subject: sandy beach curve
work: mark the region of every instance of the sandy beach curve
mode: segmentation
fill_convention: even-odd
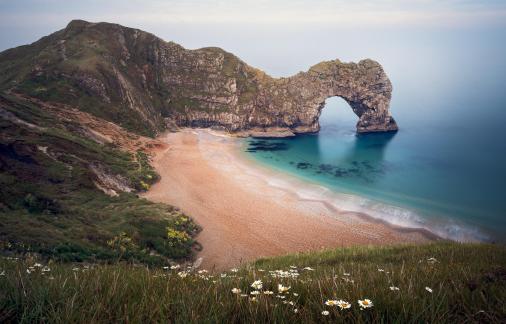
[[[249,161],[240,155],[237,139],[204,130],[192,130],[188,129],[173,133],[166,133],[157,138],[166,145],[153,151],[153,165],[162,178],[143,196],[151,201],[167,203],[177,207],[190,216],[203,228],[196,240],[204,247],[196,256],[202,258],[202,268],[222,270],[259,258],[299,252],[357,245],[382,245],[400,243],[422,243],[436,238],[427,231],[397,227],[373,219],[366,214],[341,210],[324,201],[300,196],[297,192],[303,191],[309,184],[288,175],[282,175]],[[285,186],[276,185],[281,181]]]

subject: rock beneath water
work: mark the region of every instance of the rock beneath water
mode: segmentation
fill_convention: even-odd
[[[381,132],[397,130],[397,126],[389,111],[392,85],[380,64],[369,59],[354,63],[344,63],[337,60],[321,62],[308,70],[286,78],[273,78],[262,71],[248,65],[232,54],[216,47],[188,50],[172,42],[166,42],[146,32],[108,23],[91,23],[79,20],[70,23],[66,28],[29,45],[5,51],[0,54],[0,89],[23,93],[41,99],[67,103],[140,133],[155,134],[171,126],[222,128],[237,135],[252,136],[291,136],[295,134],[317,132],[320,126],[318,120],[327,98],[338,95],[346,101],[358,117],[357,132]]]

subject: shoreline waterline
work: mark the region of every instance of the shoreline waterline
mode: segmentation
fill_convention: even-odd
[[[241,152],[241,140],[211,130],[185,129],[178,132],[162,134],[159,139],[167,145],[164,149],[154,149],[153,165],[161,176],[161,180],[142,196],[153,201],[167,203],[179,208],[194,219],[203,229],[197,238],[204,248],[196,256],[203,259],[202,266],[211,269],[224,269],[263,257],[356,245],[386,245],[404,243],[421,243],[436,240],[438,236],[426,230],[392,225],[361,212],[347,211],[336,206],[335,202],[319,199],[314,190],[322,192],[325,188],[308,183],[289,175],[281,174],[249,159]]]
[[[299,200],[321,204],[331,212],[337,214],[349,213],[356,217],[360,217],[366,221],[383,224],[397,231],[401,231],[407,233],[417,232],[423,235],[430,240],[445,239],[454,240],[450,237],[445,237],[428,228],[420,227],[416,227],[409,223],[400,223],[391,222],[378,216],[371,215],[372,210],[368,210],[362,207],[362,202],[369,201],[369,199],[355,195],[344,193],[336,192],[331,189],[307,179],[302,178],[272,168],[244,153],[244,148],[242,143],[236,142],[237,150],[229,152],[234,155],[236,163],[242,164],[243,171],[257,178],[270,187],[283,191]],[[232,141],[237,139],[217,131],[202,129],[195,129],[195,134],[199,136],[214,136],[228,139]],[[391,208],[402,209],[394,206],[388,206]]]
[[[492,236],[478,228],[464,222],[457,217],[458,213],[454,215],[443,215],[436,212],[428,214],[419,210],[415,207],[397,201],[393,198],[384,200],[384,193],[381,198],[371,197],[370,191],[369,194],[352,191],[347,188],[336,185],[328,185],[324,182],[320,182],[318,177],[309,177],[307,172],[299,172],[293,168],[282,168],[278,163],[274,163],[252,152],[248,142],[244,142],[244,147],[240,148],[241,153],[239,157],[247,160],[256,166],[261,166],[273,172],[274,176],[281,180],[279,185],[289,190],[295,187],[290,184],[294,178],[304,184],[295,186],[304,188],[300,194],[302,199],[306,195],[313,199],[320,200],[331,205],[338,210],[361,213],[375,221],[383,222],[388,225],[398,228],[405,228],[426,231],[439,238],[462,242],[493,242]],[[282,151],[276,158],[283,159]]]
[[[256,158],[252,155],[245,152],[247,146],[244,142],[237,145],[237,158],[239,162],[248,163],[251,170],[261,168],[264,175],[269,175],[266,184],[290,192],[302,200],[319,202],[336,212],[353,212],[370,221],[382,223],[395,229],[408,232],[419,231],[425,232],[427,236],[433,239],[446,239],[461,242],[488,242],[492,239],[481,231],[473,228],[454,219],[446,217],[440,217],[439,222],[435,222],[418,213],[413,207],[396,205],[391,202],[385,202],[358,194],[346,192],[344,188],[338,191],[314,180],[285,170],[280,170],[276,167]],[[215,136],[230,137],[220,132],[199,128],[198,132],[211,134]]]

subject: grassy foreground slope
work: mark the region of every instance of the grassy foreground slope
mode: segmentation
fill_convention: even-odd
[[[275,322],[279,323],[354,322],[419,323],[455,323],[472,322],[497,323],[506,321],[506,250],[502,246],[440,242],[426,245],[387,247],[358,247],[260,260],[236,271],[232,270],[219,274],[211,274],[201,270],[150,268],[125,264],[92,266],[61,264],[36,265],[32,262],[2,259],[0,263],[0,322],[76,322],[89,323],[134,322],[165,322],[254,323]],[[352,306],[347,309],[326,305],[327,300],[340,300],[348,301]],[[368,298],[374,306],[362,310],[356,301]]]
[[[41,258],[65,261],[111,262],[120,259],[152,264],[166,263],[168,259],[184,258],[190,256],[196,227],[189,218],[170,206],[152,203],[137,197],[136,192],[147,188],[157,177],[142,146],[150,140],[128,132],[101,119],[68,106],[44,103],[33,99],[0,92],[0,189],[0,253],[4,255],[36,255]]]

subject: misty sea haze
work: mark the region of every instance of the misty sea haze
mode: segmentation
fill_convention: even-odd
[[[504,42],[505,30],[501,28],[449,28],[441,30],[396,30],[370,31],[362,30],[319,34],[302,32],[293,36],[292,42],[299,44],[276,71],[274,61],[259,62],[263,55],[259,54],[258,60],[249,60],[254,65],[272,67],[273,75],[287,75],[295,73],[298,57],[316,56],[312,62],[335,57],[345,61],[356,61],[366,57],[374,58],[383,65],[394,87],[391,111],[401,129],[397,134],[373,134],[356,136],[355,129],[356,117],[342,98],[329,98],[320,118],[321,132],[315,135],[304,135],[286,139],[248,139],[245,149],[254,159],[266,165],[322,185],[334,191],[366,197],[356,201],[373,215],[398,224],[429,228],[443,237],[461,240],[503,241],[506,233],[506,137],[504,131],[506,119],[506,46]]]

